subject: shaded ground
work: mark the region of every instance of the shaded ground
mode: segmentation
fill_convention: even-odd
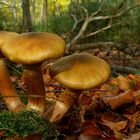
[[[140,76],[136,76],[129,74],[131,75],[121,76],[121,75],[115,78],[112,78],[107,82],[103,84],[96,88],[80,92],[82,93],[78,100],[73,105],[67,114],[63,117],[61,121],[54,125],[59,131],[61,135],[60,139],[69,140],[75,140],[79,138],[81,140],[93,140],[91,139],[100,140],[114,140],[118,139],[131,140],[139,140],[140,138],[140,95]],[[114,51],[114,57],[113,54],[104,53],[98,49],[92,53],[105,59],[112,64],[116,64],[135,67],[136,64],[133,62],[138,62],[138,58],[137,61],[132,60],[130,56],[127,56],[121,53],[120,54],[121,57],[117,57],[118,53]],[[56,101],[65,88],[60,85],[51,79],[50,78],[45,68],[43,68],[46,94],[46,99],[55,97]],[[24,83],[24,79],[20,77],[15,76],[11,76],[12,81],[17,90],[20,95],[27,95],[26,87]],[[6,110],[6,107],[1,97],[0,100],[0,111]],[[47,108],[47,115],[52,112],[51,103]],[[22,100],[26,103],[26,98]],[[48,114],[48,109],[50,112]],[[130,59],[125,58],[127,57]]]

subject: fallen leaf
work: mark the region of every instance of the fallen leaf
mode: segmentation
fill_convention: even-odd
[[[109,97],[105,96],[103,98],[103,102],[104,100],[105,104],[110,106],[112,110],[114,110],[121,106],[125,104],[130,103],[133,101],[132,90],[128,90],[118,95]]]
[[[140,104],[140,90],[136,90],[138,91],[133,91],[133,93],[132,93],[134,97],[134,102],[136,106]]]
[[[135,129],[136,125],[140,123],[140,111],[138,111],[133,114],[132,115],[128,114],[124,114],[123,116],[124,116],[129,120],[131,129]]]
[[[95,136],[93,135],[98,136],[102,135],[101,134],[100,130],[95,121],[86,121],[88,122],[84,122],[82,126],[82,128],[80,134],[80,135],[89,136]]]
[[[118,85],[120,89],[125,91],[130,89],[130,82],[131,80],[126,77],[122,76],[118,76],[116,79],[118,80]]]
[[[110,96],[114,95],[113,96],[118,94],[119,90],[120,92],[119,86],[116,86],[118,85],[111,83],[113,82],[109,82],[109,83],[102,84],[100,87],[99,93],[97,94],[100,94],[104,96],[105,95]]]
[[[107,125],[113,132],[118,131],[119,131],[125,128],[128,122],[126,121],[128,120],[124,121],[117,122],[113,122],[106,120],[102,120],[104,125]]]
[[[104,120],[110,122],[114,122],[115,123],[123,120],[122,116],[119,114],[112,111],[106,111],[106,113],[105,111],[101,117],[101,120]]]
[[[131,82],[133,85],[133,90],[137,90],[140,89],[140,75],[134,75],[130,74],[127,76],[131,81]]]
[[[130,135],[129,137],[125,138],[122,139],[125,140],[140,140],[140,132],[138,132],[138,133]]]

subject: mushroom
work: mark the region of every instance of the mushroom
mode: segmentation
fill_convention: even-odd
[[[102,59],[92,55],[84,53],[77,53],[72,55],[64,57],[58,60],[51,66],[50,65],[49,71],[51,78],[52,78],[57,81],[61,84],[67,87],[66,91],[60,95],[59,99],[56,103],[54,110],[50,119],[51,122],[58,122],[65,114],[70,108],[73,104],[76,98],[79,96],[77,91],[83,90],[95,87],[107,81],[110,76],[111,71],[108,63]],[[70,99],[72,100],[68,102],[68,99]]]
[[[16,92],[16,90],[12,84],[8,70],[3,58],[3,54],[2,53],[0,49],[0,52],[0,93],[4,100],[5,104],[6,104],[8,109],[11,111],[18,111],[24,108],[24,104],[21,101]],[[1,49],[2,46],[4,42],[5,42],[10,38],[17,35],[17,33],[13,32],[4,31],[0,31],[0,48]]]
[[[65,43],[63,39],[57,35],[51,33],[31,32],[29,33],[24,33],[12,38],[7,42],[6,41],[1,49],[5,56],[11,61],[17,63],[24,64],[24,71],[23,73],[27,87],[28,92],[30,96],[28,102],[27,109],[33,109],[37,111],[38,112],[42,113],[44,112],[45,102],[45,90],[41,66],[43,61],[50,59],[55,59],[60,57],[64,54],[65,50]],[[36,96],[34,98],[30,97],[32,96]]]

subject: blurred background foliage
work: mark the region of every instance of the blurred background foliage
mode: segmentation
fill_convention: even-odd
[[[74,23],[74,21],[72,17],[72,14],[77,16],[75,17],[79,18],[79,20],[85,17],[85,13],[81,7],[79,6],[82,6],[88,10],[89,15],[94,12],[97,11],[101,3],[101,0],[21,0],[1,0],[0,5],[0,30],[6,30],[11,31],[22,32],[23,17],[22,10],[22,5],[24,1],[28,1],[29,5],[32,23],[32,31],[47,31],[51,32],[56,33],[62,36],[69,32],[72,28]],[[115,19],[115,22],[121,23],[117,26],[114,26],[114,27],[106,31],[101,32],[101,33],[91,37],[89,37],[83,41],[91,42],[90,41],[94,42],[101,41],[111,41],[127,43],[139,43],[140,41],[140,23],[139,25],[140,19],[140,7],[136,7],[123,15],[123,16],[120,17]],[[109,15],[115,13],[116,13],[121,9],[126,8],[124,7],[129,7],[137,3],[139,3],[139,0],[127,0],[126,4],[121,7],[120,2],[121,4],[122,0],[106,0],[102,10],[101,15]],[[99,29],[107,25],[108,20],[102,20],[104,21],[99,21],[91,22],[88,26],[86,32],[92,32]],[[82,25],[83,22],[80,22],[73,35],[73,36],[77,34]]]

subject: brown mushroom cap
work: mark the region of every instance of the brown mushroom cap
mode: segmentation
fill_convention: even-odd
[[[0,44],[1,46],[6,39],[14,36],[18,34],[14,32],[4,31],[0,31]]]
[[[64,54],[65,48],[65,43],[63,39],[57,35],[50,33],[44,33],[38,32],[34,33],[32,32],[30,33],[24,33],[19,35],[15,37],[10,38],[7,42],[5,42],[1,48],[2,51],[7,58],[13,62],[17,63],[28,64],[33,64],[41,62],[47,59],[59,58],[60,57]]]
[[[62,84],[71,89],[75,89],[79,90],[86,89],[90,88],[95,87],[100,84],[105,82],[109,77],[111,72],[110,67],[108,63],[102,59],[95,56],[93,56],[89,54],[79,53],[80,54],[76,54],[69,56],[67,56],[56,61],[50,68],[50,76]]]
[[[4,31],[0,31],[0,57],[2,57],[1,47],[5,40],[7,40],[7,39],[12,37],[18,34],[14,32]]]

